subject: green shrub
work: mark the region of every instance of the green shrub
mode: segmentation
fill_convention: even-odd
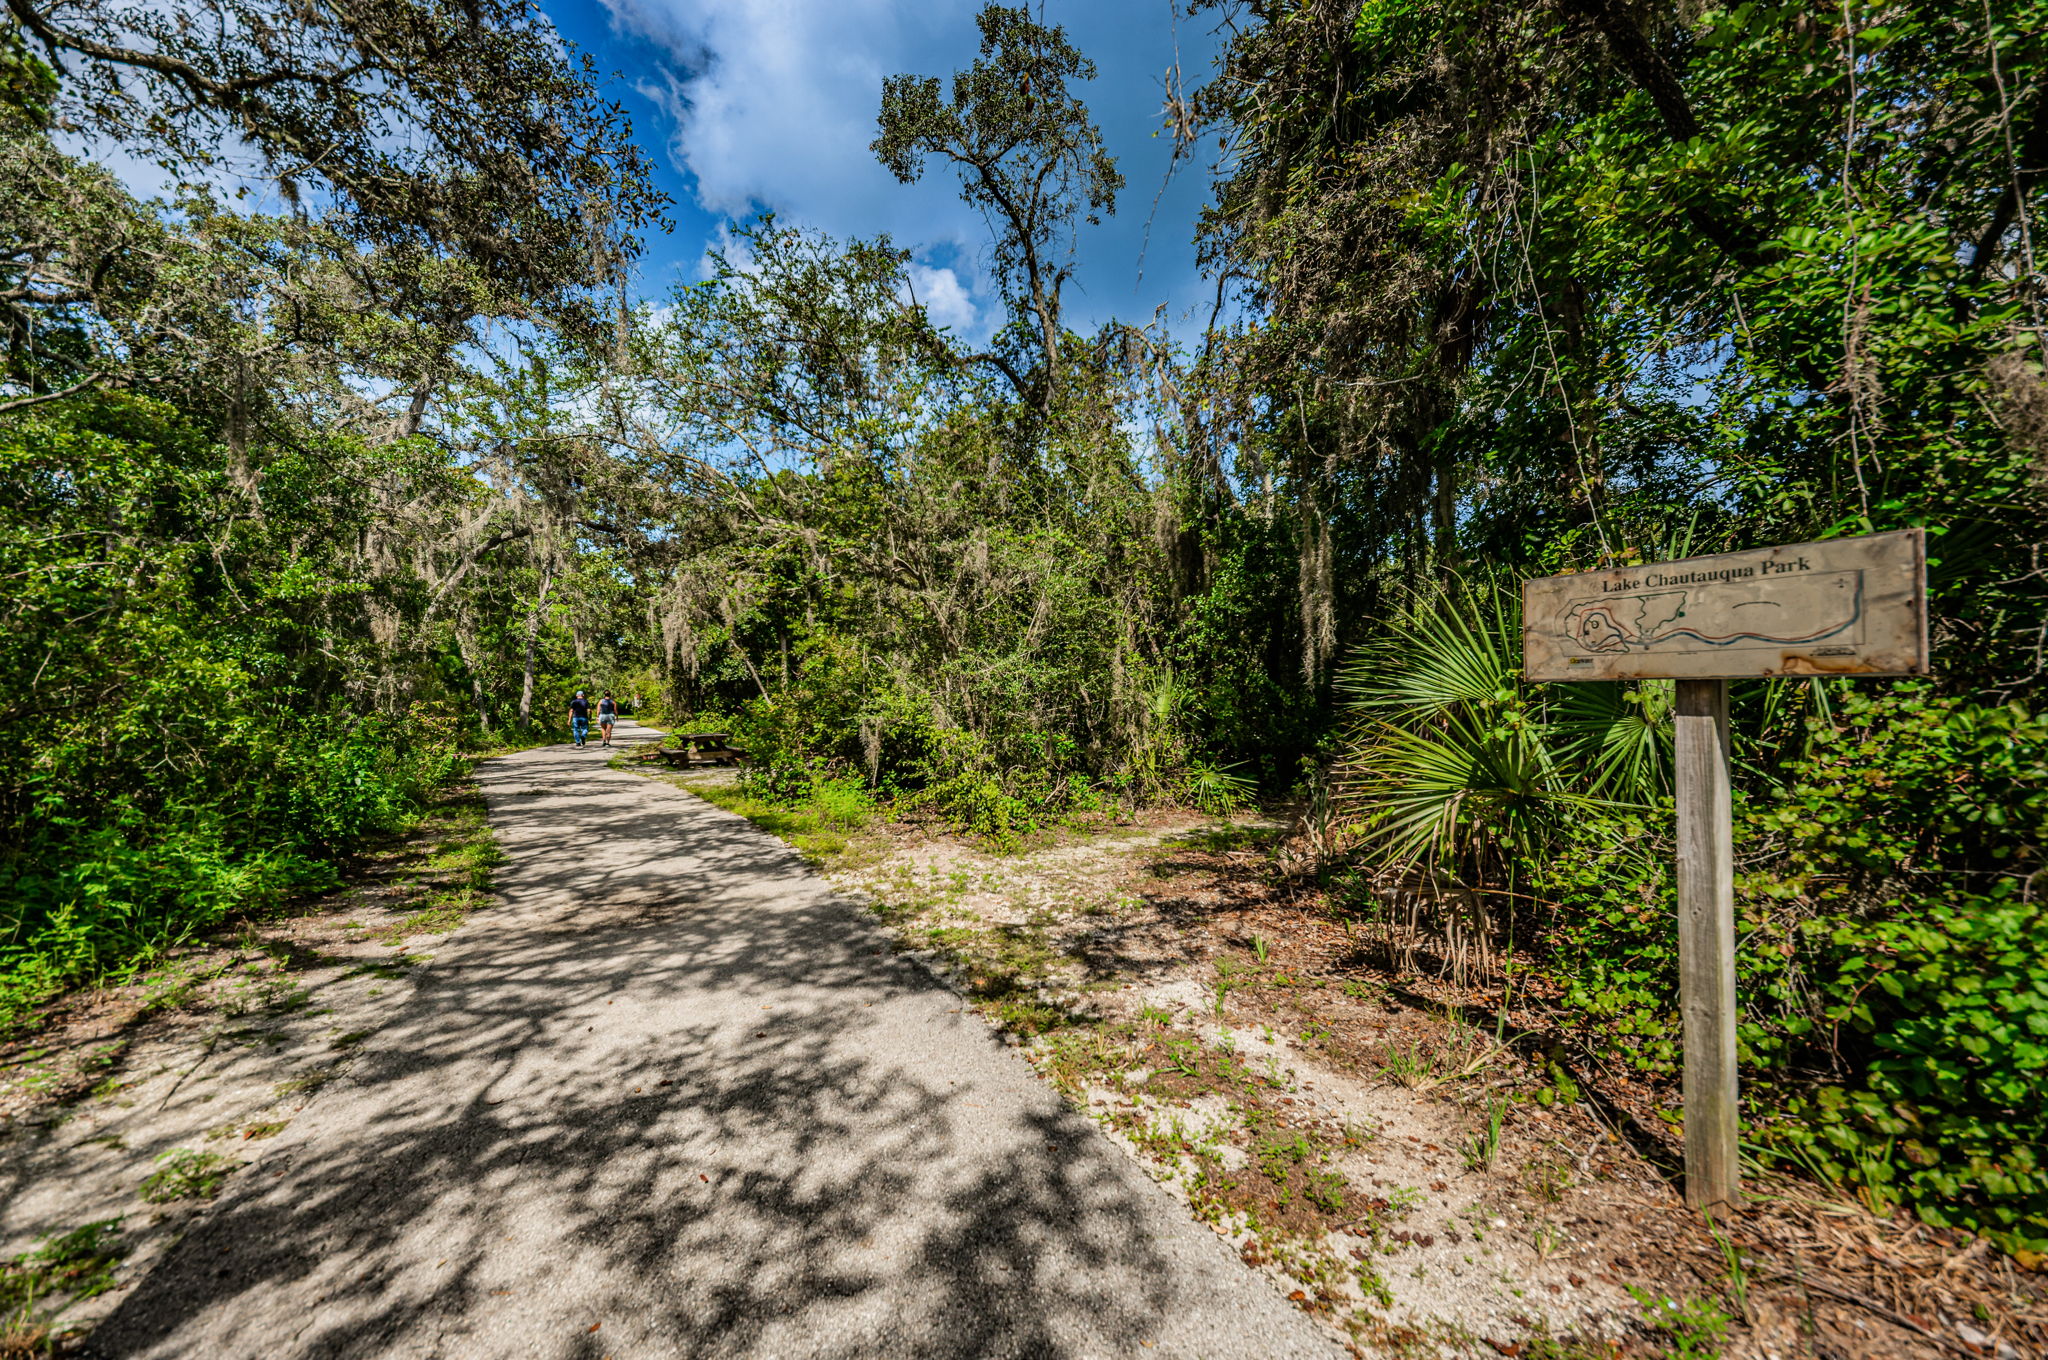
[[[35,1005],[65,985],[114,974],[160,956],[234,914],[268,911],[296,895],[330,889],[337,881],[337,860],[368,835],[405,830],[435,790],[464,767],[450,724],[374,718],[359,722],[330,721],[242,734],[248,744],[209,752],[221,791],[136,789],[93,803],[50,779],[27,834],[0,858],[0,1030],[21,1022]]]
[[[1808,747],[1769,794],[1739,800],[1735,819],[1741,1059],[1752,1074],[1752,1110],[1783,1109],[1757,1122],[1756,1136],[1818,1174],[1860,1191],[1874,1205],[1904,1200],[1933,1220],[1970,1226],[2038,1251],[2048,1235],[2048,916],[2029,887],[2048,841],[2048,720],[2013,706],[1981,706],[1906,684],[1842,694],[1834,717],[1813,723]],[[1642,1068],[1671,1073],[1680,1059],[1668,803],[1644,819],[1586,818],[1536,870],[1532,890],[1553,905],[1542,965],[1565,1003],[1610,1052]]]
[[[1873,1204],[1905,1199],[1932,1221],[1982,1228],[2012,1245],[2042,1250],[2048,1239],[2048,913],[2009,880],[1986,894],[1913,905],[1891,920],[1847,922],[1834,933],[1842,960],[1829,983],[1829,1019],[1865,1046],[1859,1078],[1791,1097],[1784,1115],[1766,1126],[1771,1142],[1797,1151],[1803,1164],[1840,1183],[1861,1185]]]

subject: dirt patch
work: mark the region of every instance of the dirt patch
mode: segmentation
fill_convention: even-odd
[[[1806,1184],[1754,1174],[1748,1210],[1719,1225],[1687,1212],[1677,1192],[1676,1092],[1597,1070],[1547,1036],[1539,1016],[1481,992],[1397,968],[1277,850],[1274,823],[1170,813],[1019,854],[996,855],[922,827],[870,829],[831,877],[892,925],[901,944],[953,982],[1070,1097],[1292,1301],[1364,1347],[1442,1354],[1550,1357],[1639,1354],[1789,1357],[2004,1356],[2047,1354],[2048,1314],[2040,1282],[1983,1243],[1906,1219],[1877,1217]]]
[[[432,940],[488,904],[494,854],[480,796],[464,788],[445,795],[415,831],[366,853],[336,893],[296,904],[269,920],[246,921],[175,954],[130,983],[72,994],[48,1009],[41,1029],[0,1048],[0,1334],[23,1355],[61,1345],[102,1317],[206,1208],[229,1175],[262,1175],[264,1163],[289,1147],[291,1120],[321,1088],[344,1070],[356,1045],[405,1004]]]

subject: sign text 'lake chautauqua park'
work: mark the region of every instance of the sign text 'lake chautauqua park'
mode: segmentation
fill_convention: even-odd
[[[1524,584],[1524,673],[1532,681],[1914,674],[1928,671],[1923,532],[1916,529],[1532,580]]]

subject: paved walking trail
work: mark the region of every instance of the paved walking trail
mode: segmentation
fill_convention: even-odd
[[[881,932],[764,832],[664,782],[604,768],[607,752],[558,746],[490,760],[477,773],[507,862],[498,879],[504,902],[440,944],[410,1004],[281,1137],[286,1157],[249,1171],[93,1335],[101,1356],[202,1358],[505,1357],[1335,1357],[1337,1347],[1074,1113],[950,993],[888,950]]]

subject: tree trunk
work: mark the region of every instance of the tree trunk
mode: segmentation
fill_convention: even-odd
[[[1455,569],[1456,543],[1456,470],[1454,457],[1446,451],[1439,458],[1435,472],[1434,521],[1434,552],[1439,570],[1447,574]]]
[[[479,721],[479,730],[488,732],[490,728],[489,706],[477,658],[477,649],[465,629],[458,627],[454,633],[458,652],[469,675],[474,705]]]
[[[435,380],[429,377],[421,379],[415,388],[406,412],[396,420],[392,434],[392,439],[408,438],[418,433],[425,412],[435,387]]]
[[[544,569],[536,603],[528,618],[519,715],[521,729],[530,727],[532,719],[532,706],[534,694],[534,671],[538,638],[545,609],[546,601],[552,585],[552,569]]]

